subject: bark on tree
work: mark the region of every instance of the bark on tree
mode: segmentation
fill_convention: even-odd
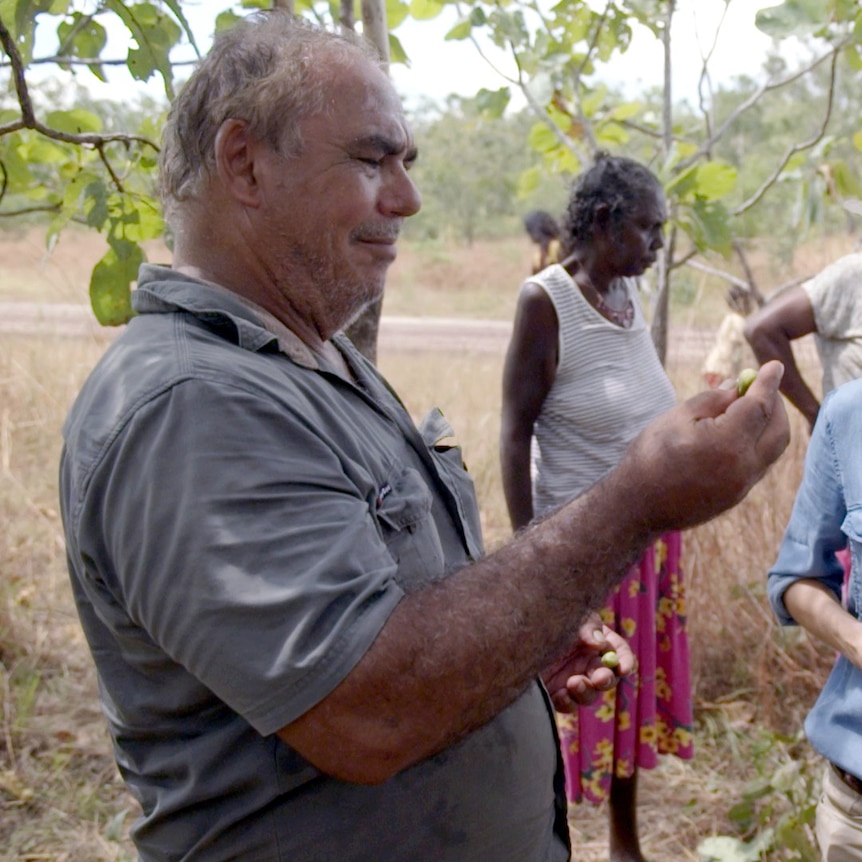
[[[657,287],[658,292],[651,327],[651,334],[660,360],[664,365],[667,353],[670,284],[671,280],[671,262],[673,261],[676,237],[676,229],[671,226],[663,254],[659,256]],[[671,50],[671,28],[675,7],[675,0],[667,0],[663,23],[662,38],[664,57],[664,84],[662,118],[662,141],[663,155],[667,156],[673,143],[672,63]]]
[[[362,354],[375,365],[377,360],[377,346],[380,319],[382,311],[382,300],[378,300],[366,307],[360,315],[345,331],[347,335]],[[362,0],[361,7],[363,34],[377,49],[387,70],[390,56],[389,51],[388,32],[385,5],[385,0]],[[353,17],[351,0],[341,0],[341,22],[343,27],[349,21],[352,28]]]

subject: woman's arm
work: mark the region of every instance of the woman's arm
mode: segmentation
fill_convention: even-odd
[[[500,453],[504,494],[513,529],[517,530],[527,525],[534,516],[530,468],[530,450],[534,424],[555,378],[558,356],[558,323],[555,309],[545,290],[535,283],[528,282],[521,288],[511,339],[504,364],[500,445]]]
[[[834,592],[818,580],[810,579],[802,579],[789,586],[784,593],[784,603],[787,610],[799,624],[815,637],[842,654],[856,666],[862,669],[862,623],[846,610],[838,600]]]

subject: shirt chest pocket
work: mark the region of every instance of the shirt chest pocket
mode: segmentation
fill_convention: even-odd
[[[412,468],[395,465],[379,488],[373,506],[373,510],[382,538],[398,568],[396,580],[405,592],[413,592],[432,581],[440,579],[445,573],[444,554],[432,512],[433,500],[431,492],[419,472]]]

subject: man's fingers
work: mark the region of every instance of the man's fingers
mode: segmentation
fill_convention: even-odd
[[[784,405],[779,393],[779,389],[784,370],[782,363],[775,361],[770,361],[763,366],[745,395],[739,397],[727,409],[728,420],[738,421],[741,417],[743,426],[741,430],[748,433],[753,438],[758,458],[771,464],[785,449],[789,441],[789,422]]]

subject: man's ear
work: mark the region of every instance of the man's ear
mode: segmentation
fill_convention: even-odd
[[[254,161],[258,142],[249,134],[247,122],[239,119],[229,118],[223,122],[217,133],[214,148],[216,173],[226,193],[242,205],[254,207],[259,206],[259,194],[260,190],[256,175]]]

